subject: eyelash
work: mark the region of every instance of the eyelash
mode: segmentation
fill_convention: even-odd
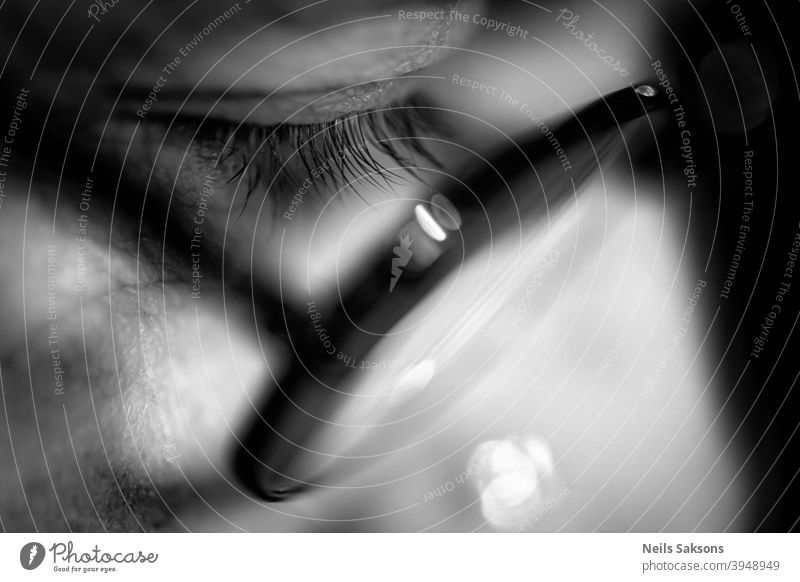
[[[363,200],[358,183],[364,181],[386,191],[391,191],[393,186],[406,182],[407,178],[388,168],[377,159],[375,153],[384,154],[416,179],[423,181],[415,169],[419,162],[427,162],[440,169],[441,163],[422,137],[448,137],[453,133],[442,117],[440,110],[418,97],[410,97],[402,102],[387,108],[362,112],[323,123],[272,126],[240,125],[217,121],[205,122],[197,140],[206,151],[220,151],[219,157],[212,160],[226,183],[243,182],[246,194],[242,210],[256,191],[274,192],[273,198],[293,197],[292,189],[297,188],[327,162],[328,168],[312,181],[319,187],[308,189],[317,194],[346,185]],[[299,166],[308,176],[302,180],[296,171]]]

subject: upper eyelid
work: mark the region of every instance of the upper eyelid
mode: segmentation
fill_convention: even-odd
[[[130,149],[128,160],[134,174],[157,191],[176,208],[185,207],[188,213],[198,202],[199,192],[206,177],[213,176],[220,194],[227,192],[219,201],[227,200],[234,215],[244,210],[255,191],[269,197],[268,208],[272,210],[284,205],[297,184],[288,179],[289,172],[276,173],[284,162],[265,138],[272,134],[285,159],[292,156],[292,162],[286,167],[302,180],[314,158],[314,144],[332,145],[330,141],[313,141],[301,147],[300,132],[325,140],[334,130],[350,128],[351,142],[366,146],[357,158],[348,158],[343,171],[339,166],[324,176],[328,181],[316,182],[310,200],[324,199],[335,194],[329,187],[334,184],[341,186],[353,184],[357,189],[348,189],[348,195],[371,180],[381,183],[384,193],[393,191],[393,184],[406,183],[409,177],[405,170],[389,175],[385,161],[389,167],[404,168],[410,165],[409,158],[441,168],[441,164],[422,141],[426,137],[450,137],[453,133],[439,117],[437,103],[425,101],[421,94],[414,94],[383,108],[341,116],[335,120],[313,124],[255,125],[206,117],[200,119],[190,116],[153,116],[143,122],[134,116],[119,119],[112,126],[119,129],[108,134],[117,144],[107,152],[120,161],[123,152]],[[226,142],[232,146],[226,152],[221,148]],[[131,149],[131,139],[137,140]]]
[[[254,127],[266,129],[271,133],[279,128],[295,126],[300,127],[309,125],[309,123],[289,123],[289,119],[296,118],[297,114],[310,105],[308,104],[300,108],[295,108],[291,115],[282,119],[277,123],[264,124],[255,122],[252,118],[254,108],[250,109],[245,115],[237,115],[233,119],[219,116],[213,111],[206,111],[202,116],[186,111],[180,111],[172,113],[156,112],[151,115],[141,119],[129,111],[122,114],[122,119],[134,122],[137,127],[141,125],[145,128],[152,128],[154,122],[163,126],[162,139],[151,138],[159,151],[164,147],[167,134],[175,130],[186,130],[192,127],[198,128],[204,125],[209,126],[225,127],[232,133],[237,133],[248,127]],[[359,82],[343,87],[339,87],[316,97],[311,104],[357,87],[384,82],[393,82],[399,79],[441,79],[445,77],[434,77],[427,75],[403,75],[405,76]],[[342,113],[327,123],[342,121],[361,113],[368,113],[370,108],[363,111]],[[192,141],[197,141],[199,129],[195,129]],[[261,98],[258,102],[263,105],[266,99]],[[401,94],[401,98],[408,97],[409,93]],[[326,123],[326,121],[314,121],[310,123]],[[394,95],[392,100],[397,101],[398,96]],[[389,100],[386,105],[391,105],[393,101]]]
[[[330,121],[312,124],[280,124],[272,126],[249,124],[236,124],[215,120],[204,120],[206,134],[199,130],[200,139],[195,139],[195,143],[202,147],[210,144],[207,140],[227,150],[226,155],[218,157],[214,164],[220,165],[237,156],[242,160],[239,169],[226,182],[245,183],[247,197],[260,186],[267,192],[279,192],[285,189],[279,179],[287,178],[289,183],[298,182],[298,176],[291,176],[292,160],[297,160],[295,165],[309,172],[327,160],[332,160],[339,172],[324,172],[321,184],[364,179],[375,185],[390,186],[403,178],[389,170],[376,159],[376,153],[387,156],[402,167],[411,166],[410,158],[421,158],[438,167],[442,166],[435,157],[421,142],[422,134],[445,135],[449,133],[444,123],[435,116],[437,109],[434,104],[423,102],[419,96],[412,96],[392,106],[345,115]],[[349,153],[339,162],[336,157],[339,150],[345,150]]]
[[[201,119],[209,118],[230,123],[245,123],[263,125],[300,124],[330,121],[347,115],[388,106],[417,90],[419,82],[432,80],[441,81],[445,77],[432,75],[406,74],[406,75],[377,78],[332,88],[296,91],[274,90],[268,93],[231,93],[213,100],[201,99],[197,101],[186,99],[173,103],[161,99],[154,104],[160,108],[144,112],[134,109],[141,104],[129,105],[125,108],[127,114],[146,122],[149,117],[164,119],[196,118]]]

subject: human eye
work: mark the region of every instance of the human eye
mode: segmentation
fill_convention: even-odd
[[[447,134],[446,124],[436,107],[422,97],[412,95],[378,108],[342,115],[330,120],[298,123],[290,121],[274,125],[178,115],[172,119],[150,120],[145,124],[127,121],[130,130],[129,139],[137,144],[135,156],[128,156],[127,163],[139,179],[148,179],[173,195],[166,197],[185,213],[201,207],[205,212],[212,201],[202,194],[212,183],[214,191],[223,194],[213,201],[214,208],[240,217],[254,207],[266,207],[271,218],[289,222],[310,212],[311,208],[334,197],[348,201],[356,197],[367,204],[383,196],[392,196],[393,187],[421,179],[420,171],[424,166],[439,167],[440,163],[429,144],[431,139]]]
[[[742,282],[755,238],[769,216],[758,198],[770,173],[759,171],[740,219],[736,198],[742,168],[750,182],[773,137],[766,128],[776,87],[765,81],[766,101],[727,76],[771,77],[765,44],[717,46],[729,67],[707,52],[705,31],[676,25],[703,12],[667,9],[666,0],[640,6],[525,2],[356,0],[136,3],[115,1],[54,9],[13,0],[0,6],[11,55],[0,71],[7,82],[15,142],[0,151],[0,238],[4,246],[0,390],[8,437],[0,436],[0,467],[13,477],[0,486],[0,528],[35,530],[359,530],[562,531],[725,528],[744,520],[739,452],[725,444],[713,395],[727,377],[711,359],[733,355],[724,328],[753,297]],[[742,270],[714,297],[731,255]],[[711,20],[734,25],[725,9]],[[744,169],[736,143],[743,128]]]
[[[87,24],[80,9],[60,23],[55,12],[36,11],[30,22],[68,44],[77,29],[87,42],[75,46],[74,69],[62,69],[55,39],[34,76],[27,49],[14,63],[31,91],[28,128],[42,127],[41,137],[27,131],[29,152],[19,140],[15,156],[36,166],[30,189],[35,194],[26,223],[24,207],[4,201],[3,220],[15,220],[10,235],[33,255],[41,252],[50,268],[42,285],[26,296],[30,324],[47,330],[32,347],[33,360],[51,362],[58,353],[56,380],[47,366],[37,366],[32,381],[51,397],[53,414],[40,411],[46,441],[39,452],[60,457],[52,505],[35,502],[17,522],[53,529],[150,529],[171,522],[193,486],[229,478],[231,442],[252,413],[251,402],[272,388],[270,374],[280,375],[282,354],[271,336],[249,313],[280,281],[270,261],[276,247],[274,233],[304,231],[321,206],[365,208],[417,183],[414,175],[437,163],[425,140],[442,129],[431,106],[413,89],[440,38],[431,36],[428,24],[398,22],[385,8],[354,7],[354,14],[310,10],[284,23],[287,6],[253,2],[187,53],[187,40],[219,17],[218,6],[197,3],[185,10],[161,4],[144,20],[132,4],[119,3]],[[32,444],[28,411],[14,410],[14,437]],[[25,477],[24,490],[43,487],[50,477],[45,467]],[[227,49],[247,39],[248,45],[222,63],[218,59]],[[24,329],[24,308],[13,315],[14,338]],[[76,492],[63,512],[54,509],[62,492]],[[17,225],[30,224],[31,245]],[[181,66],[164,73],[165,63],[175,63],[180,54]],[[252,76],[240,79],[237,72],[255,67]],[[162,35],[160,27],[174,18],[176,24]],[[71,437],[75,447],[71,454],[62,454]],[[254,285],[258,301],[251,301],[249,285]],[[155,85],[161,91],[154,101],[149,96]],[[319,35],[319,14],[327,19]]]

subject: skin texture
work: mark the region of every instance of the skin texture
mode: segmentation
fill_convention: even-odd
[[[0,475],[0,520],[9,531],[149,531],[159,529],[418,529],[420,522],[449,530],[487,527],[476,502],[460,524],[446,520],[470,501],[468,486],[451,496],[421,505],[421,498],[463,469],[455,458],[387,488],[319,492],[276,509],[248,498],[232,477],[229,462],[238,437],[283,370],[281,349],[253,320],[249,283],[277,286],[274,217],[257,202],[234,222],[229,214],[241,192],[224,171],[212,172],[215,145],[185,151],[193,136],[184,128],[165,129],[163,113],[211,111],[215,117],[271,124],[285,120],[322,121],[387,102],[409,90],[404,78],[387,84],[383,78],[435,72],[441,45],[462,42],[465,32],[436,23],[372,18],[402,8],[402,3],[333,2],[296,13],[265,30],[259,29],[301,3],[252,1],[194,48],[170,75],[161,95],[143,117],[136,115],[166,64],[227,7],[202,3],[181,14],[186,4],[158,3],[141,16],[133,2],[120,2],[93,22],[82,8],[61,18],[67,3],[37,11],[27,24],[28,3],[9,2],[1,41],[13,56],[5,73],[9,87],[31,89],[0,211],[2,395],[0,414]],[[575,229],[585,238],[563,235],[559,268],[571,272],[573,256],[583,258],[553,317],[540,329],[535,308],[529,315],[542,359],[554,357],[534,390],[515,409],[521,424],[532,410],[542,411],[534,428],[551,440],[563,465],[584,479],[570,487],[567,504],[531,529],[649,528],[636,519],[702,440],[688,472],[697,477],[718,457],[720,444],[704,437],[710,405],[689,416],[697,395],[689,389],[662,420],[658,395],[643,401],[636,380],[650,373],[647,363],[618,394],[601,382],[587,391],[597,364],[619,333],[618,326],[642,285],[638,270],[607,274],[603,288],[592,287],[590,274],[621,269],[619,258],[636,248],[629,264],[647,266],[657,252],[667,265],[648,293],[653,305],[665,305],[674,256],[661,248],[661,215],[616,200],[615,219],[604,221],[606,191],[594,189],[594,208]],[[472,382],[458,405],[475,415],[454,438],[454,448],[477,438],[473,429],[486,424],[486,409],[472,406],[497,388],[495,381],[473,382],[473,365],[497,348],[489,326],[461,365],[426,396],[434,401],[458,382]],[[506,86],[548,117],[619,87],[619,77],[581,96],[572,91],[558,54],[541,71],[551,71],[553,91],[532,91],[532,83]],[[731,479],[726,463],[719,463],[692,505],[683,507],[670,527],[689,530]],[[188,237],[206,186],[213,190],[203,222],[198,297],[193,297],[193,258]],[[661,524],[697,482],[680,480],[650,511]],[[499,406],[514,401],[541,369],[523,369],[491,400]],[[453,71],[478,80],[500,67],[463,53]],[[515,108],[491,102],[497,124],[512,133],[527,131]],[[407,470],[394,458],[379,463],[362,480],[379,482]],[[631,360],[642,336],[656,327],[656,308],[646,314],[626,345]],[[495,56],[528,48],[487,33],[482,48]],[[733,513],[727,496],[701,529],[721,529]],[[668,460],[649,472],[650,450],[664,450],[678,432]],[[423,454],[412,448],[407,455],[423,466],[441,460],[433,445]],[[335,245],[318,236],[322,260],[333,266]],[[678,386],[685,366],[676,362],[662,383]],[[584,306],[574,337],[562,337],[578,305]],[[544,281],[552,291],[569,278],[553,272]],[[620,503],[647,472],[647,489]],[[669,323],[679,319],[683,300],[669,303]],[[656,338],[669,342],[674,329],[662,321]],[[286,236],[299,249],[306,233],[296,228]],[[643,442],[650,438],[628,465],[629,442]],[[613,317],[598,323],[590,317],[614,305]],[[694,345],[687,338],[679,362],[689,360]],[[330,93],[334,89],[371,81],[364,89]],[[415,509],[389,514],[386,501]],[[198,84],[198,96],[183,104],[187,89]],[[602,64],[579,45],[574,54]],[[362,524],[358,519],[383,514],[385,519]],[[477,97],[451,84],[443,90]],[[352,27],[341,23],[366,17],[371,20]],[[19,29],[25,31],[14,51],[9,50]],[[656,358],[664,347],[656,341],[651,348]],[[619,503],[618,518],[605,518]],[[496,376],[507,370],[498,358]],[[622,425],[625,438],[612,439]],[[569,346],[553,355],[552,345]],[[462,102],[457,109],[478,113]],[[555,94],[559,102],[540,105]]]
[[[200,296],[192,300],[189,256],[163,249],[164,226],[173,178],[182,176],[175,200],[176,214],[185,218],[196,202],[209,160],[191,158],[176,172],[187,137],[173,134],[155,171],[144,223],[139,223],[146,182],[160,140],[144,127],[127,150],[134,128],[125,120],[130,103],[140,103],[166,63],[172,62],[189,40],[225,9],[204,2],[179,15],[186,5],[154,6],[137,18],[138,4],[122,2],[94,21],[81,9],[64,13],[66,2],[36,11],[23,28],[30,6],[12,1],[4,6],[5,49],[12,53],[5,78],[31,92],[21,131],[14,144],[12,176],[6,180],[0,220],[3,277],[0,286],[3,333],[0,348],[3,381],[0,450],[0,521],[8,531],[148,531],[176,521],[175,511],[196,499],[194,490],[230,488],[227,463],[238,431],[272,375],[280,373],[280,361],[268,337],[258,336],[243,304],[225,300],[213,272],[231,190],[220,179],[212,180],[216,196],[207,218],[202,260],[207,274]],[[205,76],[201,90],[215,99],[228,88],[246,97],[220,105],[215,115],[240,118],[272,90],[297,77],[288,94],[273,98],[252,120],[272,124],[338,87],[407,73],[436,60],[436,46],[445,41],[440,23],[405,23],[372,17],[396,9],[377,5],[365,13],[360,3],[345,2],[294,15],[270,26],[268,34],[258,29],[301,4],[257,2],[243,6],[191,53],[169,78],[169,94],[150,113],[153,118],[181,103],[186,91]],[[392,91],[382,84],[326,98],[303,115],[321,121],[374,104]],[[329,21],[333,25],[366,17],[369,22],[348,29],[346,24],[301,41]],[[185,107],[186,112],[209,110],[206,97]],[[34,155],[39,163],[32,182],[26,182]],[[243,257],[253,240],[245,236],[240,241]],[[13,53],[10,46],[18,30],[23,31]],[[363,53],[348,60],[328,61],[352,53]],[[137,99],[121,91],[127,82]],[[90,24],[96,26],[77,49]],[[39,53],[53,32],[49,49]],[[123,159],[127,174],[118,176]]]

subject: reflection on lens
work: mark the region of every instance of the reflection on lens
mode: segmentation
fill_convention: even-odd
[[[453,203],[445,196],[439,193],[435,193],[431,199],[431,203],[433,215],[437,222],[444,228],[451,231],[458,230],[462,223],[461,215]]]
[[[433,378],[436,372],[436,363],[428,357],[412,367],[407,371],[397,380],[392,394],[398,394],[411,395],[420,391],[427,387]]]
[[[418,204],[415,208],[415,217],[425,233],[438,242],[444,241],[446,238],[446,233],[426,208],[422,204]]]
[[[657,90],[653,86],[649,85],[641,85],[635,88],[636,93],[645,97],[653,97],[657,94]]]
[[[506,439],[489,441],[479,445],[472,457],[470,465],[482,468],[478,483],[483,517],[496,529],[511,529],[524,522],[539,506],[545,498],[545,492],[552,487],[553,477],[553,467],[552,456],[546,443],[541,439],[527,435],[520,443],[518,437],[510,437]]]

